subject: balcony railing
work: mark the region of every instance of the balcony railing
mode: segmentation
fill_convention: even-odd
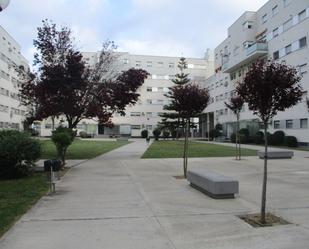
[[[254,53],[257,52],[268,52],[268,44],[266,43],[258,42],[254,44],[247,48],[246,53],[247,56],[249,56]]]
[[[268,52],[268,43],[258,42],[253,44],[245,50],[243,54],[238,57],[237,59],[226,61],[222,64],[222,71],[225,73],[230,73],[247,64],[259,58],[260,57],[265,56]]]

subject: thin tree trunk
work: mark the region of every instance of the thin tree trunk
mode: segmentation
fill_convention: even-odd
[[[53,116],[51,117],[52,121],[52,131],[56,130],[55,129],[55,116]]]
[[[185,136],[184,144],[183,153],[183,166],[184,176],[186,179],[186,159],[185,161],[186,155],[186,145],[187,141]]]
[[[186,129],[186,141],[187,139],[186,148],[186,174],[187,176],[188,162],[188,151],[189,143],[188,138],[189,140],[190,125],[190,119],[187,120]]]
[[[188,154],[188,140],[189,120],[187,120],[185,126],[185,139],[184,144],[183,159],[183,163],[184,177],[187,178],[187,170]]]
[[[264,167],[263,184],[262,193],[261,210],[261,223],[264,224],[266,223],[266,202],[267,184],[267,170],[268,148],[267,128],[267,122],[264,122],[264,126],[265,142],[265,150],[264,163]]]

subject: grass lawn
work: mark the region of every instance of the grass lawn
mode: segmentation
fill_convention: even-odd
[[[34,204],[46,193],[48,189],[48,185],[44,174],[36,174],[26,178],[15,180],[0,180],[0,237]]]
[[[181,158],[183,151],[183,141],[155,141],[148,149],[141,158]],[[233,147],[221,145],[210,144],[194,142],[189,142],[189,151],[188,156],[192,158],[195,157],[231,157],[235,156],[235,148]],[[242,156],[257,156],[257,150],[246,149],[242,149]]]
[[[76,139],[73,143],[68,149],[66,159],[90,159],[118,148],[129,143],[130,142],[124,141],[98,141],[84,140]],[[41,141],[42,149],[42,154],[41,159],[50,159],[57,158],[57,154],[55,145],[49,140]]]

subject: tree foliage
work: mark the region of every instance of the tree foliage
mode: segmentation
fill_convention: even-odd
[[[230,103],[226,103],[225,101],[225,106],[231,110],[236,116],[237,121],[236,122],[237,127],[236,128],[236,135],[235,139],[236,151],[236,160],[241,160],[241,145],[239,129],[240,127],[240,114],[244,104],[244,101],[242,97],[238,95],[236,96],[235,96],[230,99]]]
[[[267,122],[276,115],[278,111],[282,111],[293,106],[299,102],[304,94],[302,88],[298,83],[301,79],[296,69],[284,64],[277,63],[269,61],[260,60],[252,65],[252,66],[242,82],[240,82],[237,88],[238,93],[248,104],[249,109],[259,116],[263,122]]]
[[[162,119],[161,123],[160,121],[160,126],[165,129],[167,129],[171,132],[172,132],[176,130],[178,134],[179,133],[181,128],[184,128],[184,122],[180,116],[180,114],[175,110],[175,106],[171,101],[170,103],[164,106],[164,110],[169,112],[162,113],[160,116]],[[171,81],[173,82],[175,86],[182,86],[190,82],[189,75],[189,74],[184,73],[187,68],[187,63],[185,58],[181,57],[178,64],[178,69],[179,67],[180,72],[176,74],[174,79]],[[173,88],[169,88],[169,92],[165,95],[167,98],[172,100],[174,98],[171,89]]]
[[[175,109],[179,114],[181,118],[188,119],[192,117],[196,116],[203,112],[206,107],[207,107],[209,100],[209,93],[207,89],[199,87],[198,85],[192,84],[190,84],[192,83],[181,86],[176,86],[171,88],[171,92],[173,97],[171,102],[174,107],[174,111]]]
[[[206,88],[202,88],[196,85],[189,83],[183,85],[178,85],[171,88],[172,102],[173,107],[174,105],[174,110],[178,113],[180,117],[185,123],[185,139],[184,146],[183,161],[184,177],[188,176],[187,175],[188,159],[188,140],[190,125],[190,118],[197,116],[204,111],[208,104],[210,96],[208,91]]]
[[[113,42],[108,41],[104,43],[97,62],[93,66],[89,66],[85,63],[82,53],[75,48],[70,28],[66,27],[57,28],[57,25],[45,20],[42,27],[38,27],[38,36],[34,43],[37,52],[34,57],[35,73],[26,73],[25,82],[22,87],[21,92],[22,102],[27,106],[31,106],[31,120],[41,120],[49,117],[64,116],[68,124],[69,128],[75,128],[78,123],[83,119],[90,119],[95,118],[102,124],[111,125],[111,116],[116,112],[123,114],[127,105],[136,103],[138,99],[139,95],[136,91],[142,85],[148,74],[145,70],[137,69],[131,69],[122,72],[116,67],[115,46]]]
[[[280,111],[282,111],[295,105],[302,99],[303,91],[299,83],[300,79],[301,79],[296,69],[287,65],[273,62],[271,61],[259,60],[252,65],[244,79],[237,87],[237,92],[248,104],[249,109],[259,116],[264,125],[265,143],[264,171],[263,180],[262,200],[261,205],[261,223],[266,224],[266,203],[267,181],[267,155],[268,151],[267,126],[269,121]]]

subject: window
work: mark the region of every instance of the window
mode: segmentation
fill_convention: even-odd
[[[306,10],[304,10],[298,14],[298,16],[299,22],[303,21],[306,17]]]
[[[267,14],[266,14],[262,16],[262,23],[266,23],[267,21]]]
[[[303,75],[306,73],[307,73],[307,63],[305,64],[303,64],[298,67],[299,71],[300,74]]]
[[[147,87],[147,92],[152,92],[152,87]]]
[[[283,30],[285,31],[292,27],[293,25],[293,19],[292,18],[290,19],[283,24]]]
[[[279,10],[278,6],[277,5],[273,7],[272,12],[273,17],[274,16],[278,14]]]
[[[153,117],[153,113],[151,112],[147,112],[146,115],[146,117],[151,118],[149,117]]]
[[[45,124],[45,129],[52,129],[53,128],[52,124]]]
[[[235,80],[236,78],[236,73],[231,73],[230,76],[231,80]]]
[[[174,66],[174,63],[169,63],[169,68],[174,68],[175,64]]]
[[[292,48],[291,44],[285,47],[285,51],[286,55],[290,54],[292,52]]]
[[[300,128],[303,129],[307,129],[308,127],[308,119],[300,119]]]
[[[151,125],[146,125],[146,129],[148,130],[152,130],[153,128],[153,126]]]
[[[141,125],[131,125],[131,129],[134,129],[132,130],[137,129],[137,130],[141,129]]]
[[[161,68],[165,65],[164,64],[163,62],[159,62],[157,63],[159,68]]]
[[[163,90],[163,92],[167,93],[168,91],[169,93],[169,88],[168,87],[164,87]]]
[[[152,104],[152,100],[151,99],[147,99],[147,104],[151,105]]]
[[[275,60],[279,59],[279,51],[277,51],[273,53],[273,59]]]
[[[141,115],[141,113],[139,112],[131,112],[131,115],[129,116],[134,117],[140,117]]]
[[[292,0],[283,0],[284,4],[285,7],[289,5],[290,5],[291,1]]]
[[[280,129],[280,121],[274,121],[274,129]]]
[[[250,29],[254,28],[253,27],[253,22],[251,21],[245,21],[247,22],[243,23],[243,30]]]
[[[306,46],[307,46],[307,41],[306,37],[304,37],[300,39],[299,42],[299,47],[302,48]]]
[[[141,67],[141,61],[136,61],[135,67],[136,66],[137,67]]]
[[[279,34],[279,29],[277,28],[276,27],[273,31],[273,37],[277,37]]]
[[[293,127],[293,120],[286,120],[286,129],[292,129]]]
[[[164,101],[162,100],[157,100],[157,104],[159,105],[163,105],[164,103]]]
[[[152,67],[152,62],[151,61],[147,61],[147,67],[150,68]]]

